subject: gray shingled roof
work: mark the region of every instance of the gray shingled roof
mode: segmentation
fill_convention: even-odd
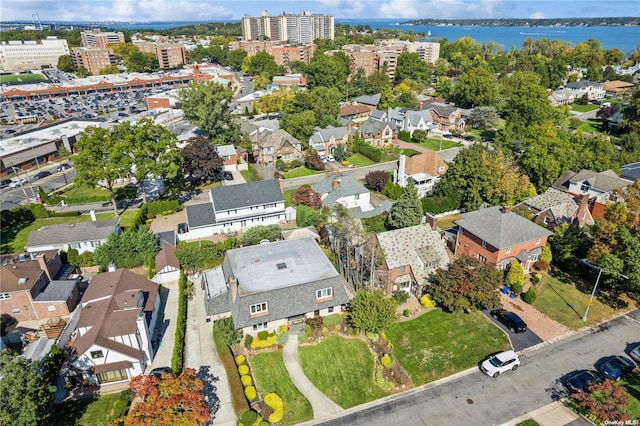
[[[30,233],[28,238],[27,247],[73,243],[88,241],[106,240],[109,234],[114,232],[119,221],[118,219],[110,220],[90,221],[51,225],[47,225]]]
[[[48,283],[34,299],[37,302],[45,302],[54,301],[63,302],[68,300],[77,284],[76,280],[55,280]]]
[[[497,249],[507,248],[515,245],[547,236],[553,235],[553,233],[538,225],[512,212],[502,212],[500,207],[491,207],[463,214],[462,219],[454,222],[467,232],[471,233]]]
[[[428,105],[429,109],[433,109],[439,116],[444,117],[449,117],[455,112],[458,110],[458,107],[452,105],[434,102]]]
[[[284,202],[284,198],[278,181],[274,179],[266,180],[234,185],[211,188],[210,194],[216,212],[236,209],[251,206],[267,204],[271,203]]]
[[[640,179],[640,162],[635,162],[637,163],[632,163],[622,166],[621,171],[621,177],[632,180],[635,180]]]
[[[580,183],[586,181],[595,189],[605,192],[609,192],[618,189],[624,188],[630,185],[633,182],[620,178],[616,173],[611,170],[607,170],[602,172],[594,172],[589,170],[583,169],[571,178],[570,177],[570,182],[575,183]]]
[[[396,130],[397,128],[396,124],[392,122],[382,122],[371,118],[364,122],[361,126],[361,132],[364,138],[373,137],[378,131],[382,131],[386,128],[387,124],[392,130]]]
[[[568,83],[564,86],[572,89],[576,89],[587,88],[593,86],[601,86],[601,84],[600,83],[587,80],[581,80],[575,82]]]
[[[340,198],[369,192],[364,186],[351,176],[342,176],[338,178],[329,177],[315,184],[311,188],[321,194],[328,194],[323,200],[323,206],[333,207],[336,204],[338,199]],[[337,178],[340,182],[340,184],[336,190],[333,190],[333,183]]]
[[[522,202],[526,205],[534,208],[539,211],[541,211],[567,203],[574,205],[574,211],[577,206],[572,196],[560,190],[553,188],[549,188],[545,192],[534,197],[531,197]]]
[[[327,126],[326,128],[322,128],[316,127],[314,131],[309,140],[310,144],[320,144],[333,138],[342,140],[344,136],[349,134],[349,128],[346,126],[339,127]],[[352,129],[352,133],[356,130]]]
[[[216,219],[212,204],[210,202],[198,204],[185,206],[187,221],[190,228],[197,228],[211,225],[216,223]]]
[[[370,119],[379,120],[377,121],[382,121],[386,119],[387,112],[376,109],[377,110],[372,111],[371,116],[370,114]]]
[[[353,99],[354,102],[367,105],[376,106],[378,105],[380,101],[381,95],[379,92],[378,94],[370,95],[363,95]]]

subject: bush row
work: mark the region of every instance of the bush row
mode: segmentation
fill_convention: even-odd
[[[358,140],[354,142],[354,151],[355,151],[370,159],[372,161],[376,162],[380,162],[382,155],[382,151],[379,149],[369,144],[362,140]]]
[[[270,423],[277,423],[283,419],[284,413],[284,405],[282,400],[280,396],[275,393],[269,393],[265,396],[264,401],[266,405],[273,409],[273,414],[269,415],[268,419]]]
[[[147,204],[148,210],[148,215],[151,216],[151,215],[156,216],[168,214],[176,212],[181,210],[180,202],[176,199],[168,199],[166,200],[158,200]]]
[[[176,326],[174,347],[172,359],[172,367],[173,373],[177,375],[182,372],[184,357],[185,336],[187,319],[187,307],[188,303],[187,286],[187,280],[183,269],[182,271],[181,269],[178,284],[178,313],[176,321]]]
[[[439,214],[449,212],[460,208],[462,200],[458,194],[454,196],[436,196],[426,197],[422,198],[422,203],[423,211],[427,213],[434,214]]]
[[[225,369],[231,391],[232,401],[234,409],[236,413],[243,413],[247,410],[249,410],[249,406],[245,396],[244,395],[244,387],[241,382],[240,378],[237,373],[237,365],[231,350],[227,344],[223,340],[221,333],[213,332],[213,336],[217,353]]]

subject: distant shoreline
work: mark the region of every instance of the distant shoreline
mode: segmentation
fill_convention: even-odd
[[[439,26],[471,26],[484,27],[488,26],[501,27],[538,27],[542,28],[551,27],[594,27],[613,26],[617,27],[630,26],[636,26],[640,25],[640,17],[596,17],[592,18],[560,18],[538,19],[504,18],[496,19],[454,19],[450,20],[442,19],[417,19],[401,21],[397,21],[394,25],[416,25]]]

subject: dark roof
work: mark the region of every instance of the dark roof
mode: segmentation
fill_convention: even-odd
[[[587,80],[582,80],[578,81],[565,84],[565,87],[573,89],[578,89],[590,87],[596,85],[601,86],[601,83],[591,81]]]
[[[538,225],[512,212],[502,212],[502,207],[491,207],[463,214],[462,219],[454,222],[463,228],[465,233],[468,232],[475,235],[497,249],[505,248],[526,242],[553,235],[553,233]]]
[[[175,246],[176,242],[176,237],[175,232],[174,230],[170,230],[168,231],[164,231],[155,233],[155,235],[158,240],[160,245],[166,245]]]
[[[285,201],[278,181],[274,179],[235,185],[217,187],[210,190],[211,197],[215,211],[218,212],[258,205],[281,202]]]
[[[369,118],[366,122],[362,124],[361,129],[362,136],[365,138],[373,137],[378,131],[382,132],[388,125],[393,131],[397,130],[396,124],[392,122],[386,122],[373,119]]]
[[[455,112],[458,110],[458,107],[450,105],[434,103],[433,103],[429,105],[430,109],[436,112],[439,116],[444,117],[449,117]]]
[[[216,223],[216,219],[211,202],[201,203],[202,204],[189,205],[185,206],[186,214],[188,223],[190,228],[195,228],[207,226],[211,225]]]
[[[77,285],[77,280],[55,280],[48,283],[34,299],[37,302],[47,302],[52,301],[66,302],[71,296]]]
[[[628,179],[635,180],[640,179],[640,162],[635,162],[637,163],[632,163],[622,166],[621,171],[621,177]]]
[[[378,105],[380,101],[381,95],[379,92],[378,94],[370,95],[363,95],[356,98],[353,101],[359,104],[363,104],[367,105],[376,106]]]
[[[570,171],[566,171],[560,175],[552,185],[552,189],[553,188],[566,192],[568,191],[571,179],[576,175],[576,172]]]
[[[178,260],[175,254],[176,250],[174,246],[167,245],[163,245],[160,251],[156,254],[155,259],[155,265],[156,271],[160,271],[167,266],[179,269],[180,267]]]
[[[106,240],[109,235],[115,231],[119,221],[118,219],[110,220],[90,221],[51,225],[47,225],[30,233],[28,238],[27,247],[62,244],[98,240]]]

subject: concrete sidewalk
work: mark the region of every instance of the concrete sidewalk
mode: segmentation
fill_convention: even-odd
[[[532,419],[542,426],[562,426],[566,425],[577,426],[590,426],[594,424],[579,415],[559,401],[556,401],[510,421],[503,426],[514,426],[528,419]]]
[[[285,366],[293,383],[300,392],[308,399],[311,404],[314,415],[314,418],[318,418],[332,415],[342,411],[341,407],[327,397],[314,386],[305,375],[300,366],[298,356],[298,333],[289,332],[289,337],[287,342],[284,347],[283,354]]]

